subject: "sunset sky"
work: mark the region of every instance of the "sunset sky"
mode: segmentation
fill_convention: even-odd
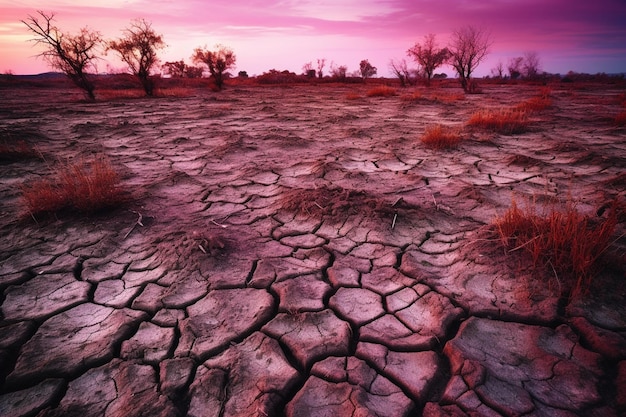
[[[378,68],[378,76],[389,76],[388,61],[407,58],[405,51],[429,33],[435,33],[442,47],[447,41],[452,30],[468,24],[490,31],[493,42],[490,55],[477,71],[476,76],[487,75],[500,59],[506,66],[509,59],[529,51],[538,52],[542,71],[565,74],[569,70],[592,73],[603,72],[609,73],[626,72],[626,1],[622,0],[340,0],[176,0],[97,0],[83,1],[61,0],[0,0],[0,73],[33,74],[49,71],[46,62],[35,56],[42,51],[30,40],[32,36],[21,21],[41,10],[55,13],[57,26],[64,31],[73,33],[85,26],[100,31],[105,38],[118,38],[132,19],[143,18],[151,22],[154,29],[163,36],[168,47],[160,53],[162,62],[182,59],[189,63],[194,47],[222,44],[231,47],[237,56],[236,71],[244,70],[253,76],[274,69],[301,72],[304,64],[325,57],[327,64],[346,65],[349,72],[357,70],[360,60],[367,59]],[[111,55],[97,65],[100,72],[122,69],[122,65]],[[453,75],[451,68],[444,67],[440,71]]]

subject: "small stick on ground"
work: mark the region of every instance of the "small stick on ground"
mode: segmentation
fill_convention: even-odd
[[[143,218],[142,214],[138,212],[134,211],[132,211],[138,215],[138,219],[137,220],[130,229],[125,235],[123,239],[125,240],[133,231],[136,227],[138,225],[142,227],[144,226],[142,222]]]

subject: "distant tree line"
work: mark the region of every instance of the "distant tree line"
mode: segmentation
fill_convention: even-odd
[[[83,90],[89,99],[95,99],[95,85],[91,79],[92,73],[97,72],[96,65],[101,53],[115,52],[126,65],[129,72],[137,77],[147,96],[153,96],[155,87],[154,70],[159,61],[157,52],[166,46],[162,35],[156,33],[149,22],[143,19],[132,20],[128,27],[123,30],[123,36],[114,40],[104,40],[100,32],[85,27],[75,34],[63,32],[54,23],[55,14],[38,11],[36,16],[30,16],[22,21],[35,36],[32,40],[45,48],[41,55],[53,68],[62,72],[78,87]],[[207,70],[219,89],[223,88],[224,78],[228,76],[227,71],[235,67],[236,57],[231,49],[217,44],[215,51],[205,48],[195,48],[192,61],[200,67],[188,67],[183,61],[166,63],[163,67],[171,76],[199,77]]]

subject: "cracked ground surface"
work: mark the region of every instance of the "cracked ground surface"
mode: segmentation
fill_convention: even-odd
[[[513,198],[575,200],[581,212],[593,213],[604,203],[625,193],[626,134],[610,122],[625,91],[609,86],[576,89],[559,85],[551,91],[552,108],[532,115],[529,132],[508,136],[464,128],[474,110],[512,106],[538,93],[539,86],[486,86],[484,94],[463,97],[457,88],[422,90],[423,100],[406,100],[407,91],[388,98],[366,97],[367,86],[315,86],[230,88],[220,93],[197,91],[191,97],[120,100],[84,104],[72,90],[2,90],[0,129],[5,141],[26,140],[45,158],[0,163],[2,198],[0,257],[0,415],[5,416],[516,416],[617,416],[626,411],[626,294],[623,268],[603,270],[590,294],[575,300],[560,299],[555,278],[545,280],[518,252],[508,252],[486,237],[493,219],[507,210]],[[122,175],[122,185],[133,195],[130,204],[93,217],[68,213],[44,220],[20,219],[20,183],[54,174],[54,162],[84,158],[104,153]],[[464,140],[456,150],[429,150],[418,140],[426,128],[436,123],[459,127]],[[624,222],[618,224],[611,255],[624,264]]]

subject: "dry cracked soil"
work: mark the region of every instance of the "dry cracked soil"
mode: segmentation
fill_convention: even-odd
[[[0,416],[34,416],[316,416],[620,416],[626,412],[626,290],[624,286],[625,223],[621,217],[610,248],[611,266],[600,270],[588,295],[570,299],[558,292],[560,277],[533,266],[520,250],[504,249],[491,224],[517,200],[572,202],[589,217],[606,215],[600,206],[625,194],[626,133],[611,121],[623,108],[624,87],[556,85],[550,92],[552,107],[531,114],[526,132],[508,135],[467,128],[466,123],[475,110],[507,108],[537,95],[542,86],[485,84],[483,93],[464,96],[458,86],[400,89],[394,97],[368,97],[369,85],[334,85],[232,86],[219,93],[199,90],[185,96],[84,102],[73,89],[0,89],[0,133],[5,144],[20,139],[37,150],[40,158],[0,160],[1,215],[0,268]],[[68,212],[35,219],[25,214],[19,185],[55,175],[61,163],[105,154],[120,175],[129,200],[115,209],[90,215]],[[463,140],[455,150],[431,150],[419,141],[426,128],[438,123],[459,129]]]

